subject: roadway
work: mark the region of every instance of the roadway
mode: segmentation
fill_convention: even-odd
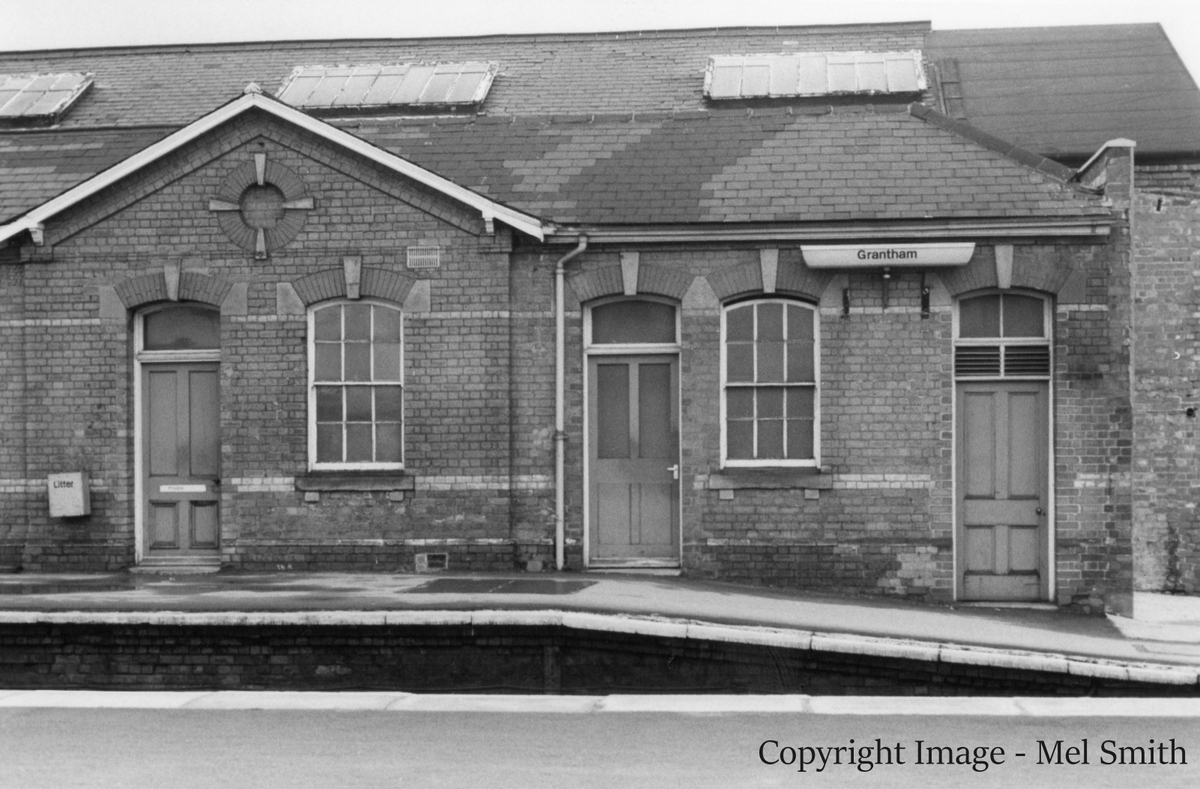
[[[1141,700],[934,699],[766,697],[486,697],[391,694],[148,693],[114,694],[33,691],[0,696],[0,785],[8,789],[135,787],[209,788],[393,787],[618,787],[1055,786],[1086,783],[1089,789],[1151,784],[1157,789],[1197,786],[1200,774],[1200,701],[1193,699]]]

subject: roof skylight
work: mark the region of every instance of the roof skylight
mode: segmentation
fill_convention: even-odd
[[[61,114],[91,86],[93,74],[61,73],[55,74],[0,75],[0,122],[10,123],[33,122],[51,122]]]
[[[711,99],[735,99],[920,92],[926,85],[919,51],[901,52],[848,52],[802,53],[774,55],[731,55],[710,57],[705,80],[704,94]]]
[[[453,63],[296,67],[277,94],[279,99],[295,107],[312,110],[328,110],[345,109],[358,110],[399,106],[448,106],[477,104],[484,101],[497,70],[497,64],[486,62]]]

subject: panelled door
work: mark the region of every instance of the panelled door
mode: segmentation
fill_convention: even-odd
[[[958,561],[961,597],[966,600],[1038,600],[1046,598],[1048,578],[1048,383],[1040,381],[1002,382],[958,383],[957,394]]]
[[[605,563],[635,565],[641,561],[673,563],[679,562],[679,476],[678,357],[674,355],[650,355],[642,356],[589,356],[589,541],[590,564],[602,567]]]
[[[217,556],[219,545],[220,421],[218,363],[142,364],[144,558],[148,560],[199,559]]]

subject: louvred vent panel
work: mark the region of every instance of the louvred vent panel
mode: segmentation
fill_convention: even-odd
[[[1005,349],[1005,368],[1004,372],[1006,376],[1041,376],[1050,374],[1050,350],[1048,346],[1010,346]]]
[[[1001,355],[999,347],[964,346],[956,348],[955,359],[955,374],[960,377],[995,377],[1001,374]]]

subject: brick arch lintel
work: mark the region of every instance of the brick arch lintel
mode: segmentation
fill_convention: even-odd
[[[166,271],[159,271],[125,279],[113,287],[125,309],[133,310],[149,304],[164,301],[187,301],[203,303],[219,308],[233,289],[233,283],[223,278],[185,270],[177,273],[177,289],[173,299]]]
[[[358,296],[376,298],[402,305],[418,280],[414,277],[384,269],[364,266],[362,270]],[[349,293],[345,268],[323,270],[290,282],[305,307],[325,300],[347,298]]]
[[[637,269],[635,294],[628,294],[625,289],[625,282],[621,265],[610,265],[575,274],[567,278],[567,283],[578,299],[582,303],[605,297],[628,295],[654,295],[682,301],[696,277],[690,274],[668,266],[653,264],[639,264]]]
[[[1043,249],[1018,245],[1011,254],[1011,280],[1007,287],[1040,292],[1049,295],[1062,295],[1070,282],[1083,276],[1083,271],[1053,248]],[[952,299],[974,291],[1001,287],[996,262],[996,252],[994,247],[980,247],[968,265],[961,267],[935,270],[938,276]]]
[[[710,274],[708,280],[719,303],[747,296],[775,295],[794,296],[818,302],[834,272],[809,269],[796,260],[780,259],[777,266],[774,288],[766,291],[763,275],[763,268],[760,262],[749,262]]]

